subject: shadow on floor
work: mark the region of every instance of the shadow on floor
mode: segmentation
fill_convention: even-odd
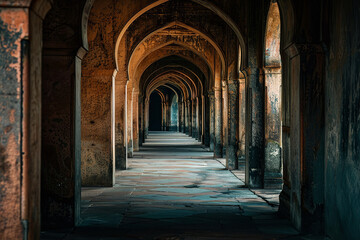
[[[45,240],[52,239],[82,240],[89,239],[167,239],[171,240],[190,239],[316,239],[300,237],[288,220],[279,218],[277,214],[277,205],[271,203],[264,198],[244,187],[244,183],[231,172],[225,169],[219,161],[212,159],[212,154],[204,150],[195,140],[181,133],[161,133],[150,134],[146,144],[129,161],[129,170],[116,172],[116,185],[112,188],[82,188],[82,220],[81,225],[73,229],[60,229],[56,231],[43,232],[41,239]],[[149,147],[155,139],[157,145]],[[174,145],[168,147],[169,142]]]

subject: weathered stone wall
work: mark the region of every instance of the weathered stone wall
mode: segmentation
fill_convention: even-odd
[[[323,223],[324,187],[323,175],[324,161],[324,108],[325,58],[323,45],[319,43],[322,39],[322,30],[321,17],[318,13],[322,10],[322,3],[313,1],[299,1],[287,2],[279,0],[280,11],[282,16],[281,43],[282,65],[282,90],[283,141],[284,185],[280,200],[281,210],[285,209],[295,227],[303,231],[322,232]]]
[[[80,93],[81,59],[76,55],[81,45],[81,15],[84,1],[78,1],[74,3],[70,1],[53,1],[52,8],[44,20],[43,33],[43,57],[41,94],[42,100],[42,123],[41,127],[42,147],[41,153],[42,157],[41,190],[41,205],[42,227],[73,226],[79,222],[80,218],[80,157]]]
[[[21,209],[22,188],[21,190],[22,166],[23,160],[21,155],[22,150],[21,146],[22,142],[21,136],[22,120],[22,84],[28,84],[28,76],[26,73],[28,60],[28,41],[22,42],[22,40],[29,35],[29,12],[28,8],[9,8],[0,8],[0,112],[0,235],[2,239],[21,239],[23,236],[21,218],[22,220]]]
[[[360,30],[359,26],[360,18],[360,5],[359,1],[331,1],[328,26],[329,36],[329,41],[328,62],[326,70],[327,74],[325,102],[326,110],[325,165],[325,232],[333,239],[357,239],[360,234],[360,209],[359,205],[360,191],[360,78]]]
[[[183,131],[211,145],[215,157],[222,157],[226,151],[230,157],[247,155],[247,184],[253,187],[262,187],[267,176],[280,173],[280,140],[282,131],[284,179],[281,205],[299,230],[323,232],[333,238],[356,239],[359,235],[360,210],[358,202],[360,187],[359,155],[360,151],[360,107],[359,2],[354,0],[342,1],[290,1],[278,0],[282,18],[282,76],[266,67],[277,68],[279,39],[264,41],[266,33],[272,34],[279,30],[265,27],[270,1],[253,0],[245,1],[222,0],[206,1],[155,1],[151,0],[127,1],[106,0],[96,1],[89,16],[89,52],[80,70],[81,58],[76,56],[81,43],[81,15],[85,1],[53,0],[53,8],[44,24],[44,56],[41,64],[41,25],[47,9],[30,8],[30,0],[18,1],[3,0],[0,7],[0,238],[11,239],[39,239],[41,209],[43,225],[73,226],[78,220],[80,191],[79,133],[80,77],[82,69],[82,127],[81,146],[82,150],[81,175],[83,186],[110,186],[114,185],[115,153],[119,170],[127,167],[126,157],[137,138],[138,116],[141,120],[141,138],[145,138],[148,128],[149,104],[145,91],[158,88],[164,94],[162,120],[163,129],[176,130],[181,122]],[[122,41],[116,42],[120,32],[133,16],[139,17],[130,27]],[[177,94],[183,94],[181,101],[171,106],[171,88],[177,88]],[[279,121],[280,98],[277,92],[279,85],[282,78],[282,130]],[[142,97],[140,107],[132,95],[134,87]],[[42,203],[40,208],[40,156],[42,169],[41,188]],[[246,73],[238,84],[238,69]],[[239,44],[246,44],[240,55],[236,50]],[[236,168],[234,161],[228,161],[228,168]],[[142,41],[149,34],[166,26],[155,34]],[[226,84],[222,90],[221,80]],[[233,149],[229,155],[229,144]],[[241,32],[243,39],[237,39]],[[28,225],[29,231],[22,231]],[[238,62],[238,54],[243,62]],[[116,90],[112,100],[110,95]]]
[[[42,95],[42,179],[42,219],[44,225],[66,224],[70,225],[74,224],[73,220],[74,210],[74,184],[75,168],[73,150],[74,145],[73,132],[73,87],[73,83],[75,71],[75,56],[44,56],[43,74]]]
[[[43,18],[51,7],[48,1],[37,0],[30,5],[30,1],[2,1],[0,11],[0,120],[0,239],[38,239],[40,234],[40,195],[41,135],[40,131],[41,121],[41,82],[42,26]]]
[[[82,139],[81,143],[82,149],[81,174],[83,186],[112,186],[112,167],[111,142],[111,79],[108,78],[109,73],[104,73],[97,76],[85,77],[84,81],[82,81],[82,92],[81,96],[82,100],[82,127]]]

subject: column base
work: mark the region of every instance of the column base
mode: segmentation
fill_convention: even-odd
[[[127,150],[125,146],[121,145],[117,145],[115,148],[115,164],[116,170],[126,170],[127,168]]]
[[[267,189],[281,189],[283,183],[282,174],[278,173],[265,173],[264,178],[264,188]]]
[[[236,154],[237,152],[236,148],[238,147],[235,145],[228,145],[227,151],[226,154],[226,168],[230,170],[233,170],[238,169],[238,159]]]
[[[283,185],[283,189],[280,194],[279,199],[280,204],[278,210],[279,214],[287,218],[290,218],[290,189],[285,185]]]
[[[214,158],[222,158],[223,156],[222,149],[222,145],[218,144],[219,145],[215,145],[214,154]]]
[[[245,171],[245,164],[246,164],[245,160],[245,156],[239,156],[238,159],[238,170],[243,171]]]
[[[226,157],[227,151],[227,150],[226,146],[223,146],[222,151],[222,157]]]

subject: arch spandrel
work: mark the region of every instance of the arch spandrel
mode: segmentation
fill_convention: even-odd
[[[159,68],[158,70],[154,72],[150,75],[149,76],[144,83],[145,87],[147,85],[149,81],[151,81],[156,78],[162,76],[169,74],[173,74],[179,76],[180,78],[180,76],[188,80],[191,85],[194,86],[194,89],[197,89],[197,92],[202,93],[203,91],[203,84],[198,76],[193,72],[185,67],[181,66],[164,66],[163,68]]]
[[[223,51],[217,42],[199,30],[195,28],[178,21],[173,21],[175,22],[168,23],[164,26],[160,27],[156,26],[153,32],[147,35],[137,43],[134,43],[134,47],[130,48],[129,52],[125,55],[129,57],[124,60],[125,63],[129,61],[128,68],[129,73],[135,69],[131,67],[132,62],[138,63],[139,61],[137,55],[145,54],[149,54],[150,52],[160,48],[164,46],[171,45],[175,44],[180,45],[195,52],[200,56],[205,59],[206,59],[209,64],[215,53],[219,55],[222,63],[223,67],[225,66],[225,60]]]
[[[170,61],[170,62],[166,61],[166,59],[162,59],[157,62],[153,63],[150,67],[148,67],[142,75],[141,79],[139,83],[139,89],[143,89],[145,84],[146,84],[147,79],[151,78],[151,77],[154,73],[158,73],[165,70],[172,69],[175,67],[186,69],[189,69],[185,71],[187,71],[193,75],[194,76],[198,76],[193,80],[197,81],[201,81],[200,80],[205,78],[205,77],[201,71],[194,65],[191,64],[193,63],[186,63],[185,59],[185,63],[177,64],[177,62]]]
[[[83,21],[82,28],[88,29],[88,40],[90,52],[87,57],[92,60],[88,63],[96,66],[104,64],[109,67],[114,67],[118,69],[118,58],[117,54],[120,42],[130,25],[138,18],[148,11],[169,1],[164,0],[156,1],[136,1],[136,3],[133,1],[116,1],[115,4],[110,0],[94,1],[93,3],[89,0],[85,6],[89,9],[91,9],[90,14],[88,19]],[[246,58],[246,55],[244,39],[240,31],[232,19],[228,16],[224,10],[213,4],[206,1],[194,1],[194,2],[207,9],[224,21],[232,30],[239,40],[243,53],[241,58]],[[117,33],[106,38],[106,43],[100,41],[101,39],[95,36],[106,35],[106,32],[110,30],[113,32]],[[101,52],[105,53],[114,52],[113,57],[110,56],[108,60],[99,58],[99,53]],[[106,21],[107,26],[99,26]],[[121,9],[128,9],[124,12],[121,12]],[[122,17],[110,17],[117,15]],[[242,63],[247,63],[243,59]],[[96,31],[100,28],[100,32]]]
[[[187,95],[191,96],[195,95],[196,92],[197,94],[197,87],[193,80],[190,78],[183,75],[181,75],[177,72],[167,72],[155,76],[147,82],[149,83],[144,86],[144,91],[150,86],[157,84],[157,82],[161,82],[172,83],[172,81],[175,83],[181,83],[180,85],[186,87],[183,89],[186,89],[188,94]]]
[[[144,59],[156,51],[161,52],[160,49],[166,47],[166,48],[179,50],[181,49],[192,52],[202,59],[210,69],[213,64],[214,54],[216,54],[212,51],[210,46],[206,46],[208,50],[207,53],[205,51],[201,52],[197,49],[192,46],[185,43],[181,41],[172,40],[168,42],[166,41],[169,39],[157,39],[153,41],[154,45],[161,44],[157,46],[155,46],[151,45],[146,48],[141,49],[143,50],[137,51],[140,53],[134,55],[129,64],[129,76],[131,80],[137,80],[133,78],[135,77],[134,76],[137,71],[138,67]],[[162,56],[158,55],[157,54],[158,58]],[[164,42],[160,41],[164,40]],[[178,46],[173,46],[176,45]]]
[[[164,74],[166,75],[157,76],[159,77],[155,78],[151,81],[149,83],[144,90],[146,92],[149,87],[151,88],[152,86],[164,84],[176,85],[177,86],[181,89],[186,99],[193,95],[194,90],[193,87],[189,81],[189,79],[185,79],[184,77],[175,75],[173,74]]]
[[[195,71],[197,75],[201,75],[202,72],[204,76],[208,81],[203,84],[206,86],[213,86],[213,72],[209,67],[206,62],[191,51],[187,50],[168,48],[165,47],[158,50],[147,56],[139,65],[136,72],[134,79],[139,79],[138,82],[140,82],[140,79],[143,74],[153,63],[160,62],[166,59],[168,59],[174,63],[181,65],[180,62],[186,61],[191,63],[193,67],[191,68],[194,73]],[[191,65],[187,65],[188,69]]]

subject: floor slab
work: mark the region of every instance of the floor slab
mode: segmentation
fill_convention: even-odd
[[[81,225],[75,228],[46,232],[42,232],[42,239],[64,239],[68,240],[99,239],[228,239],[303,239],[287,220],[279,218],[277,214],[277,204],[270,204],[257,194],[244,187],[244,182],[229,171],[217,160],[212,158],[213,154],[201,146],[199,142],[181,133],[154,132],[150,134],[146,142],[141,148],[139,152],[134,153],[134,157],[129,159],[129,170],[116,172],[116,185],[112,188],[82,188],[82,200]],[[272,195],[272,199],[277,197]]]

